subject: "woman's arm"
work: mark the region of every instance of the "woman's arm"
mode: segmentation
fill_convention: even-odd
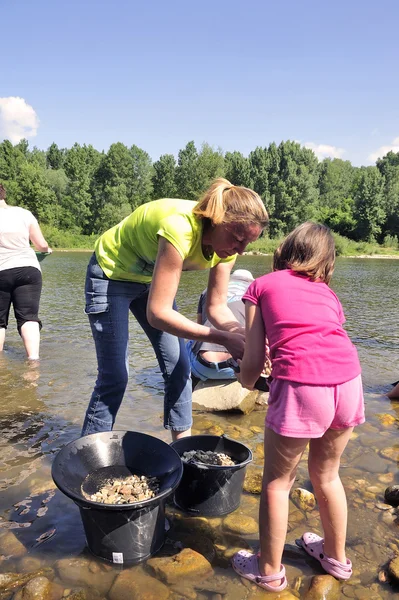
[[[37,223],[35,223],[30,225],[29,230],[29,236],[30,240],[36,249],[37,250],[43,252],[52,252],[52,250],[49,246],[42,233],[40,227]]]
[[[245,330],[240,324],[228,306],[227,301],[227,297],[228,285],[231,271],[234,265],[234,261],[230,263],[220,263],[211,269],[209,276],[208,284],[206,312],[208,316],[209,321],[217,328],[225,331],[236,332],[244,334]]]
[[[238,377],[243,387],[253,389],[254,385],[264,369],[265,363],[265,330],[260,308],[246,299],[245,305],[246,317],[246,342],[244,355],[240,365],[240,372]]]
[[[150,324],[154,327],[182,338],[216,343],[225,346],[234,357],[238,358],[242,356],[244,344],[244,336],[236,333],[209,328],[191,321],[173,309],[173,302],[177,293],[183,266],[183,261],[179,253],[174,246],[165,239],[160,237],[157,257],[147,305],[147,317]]]

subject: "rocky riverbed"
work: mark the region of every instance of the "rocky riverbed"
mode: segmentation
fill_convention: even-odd
[[[399,447],[398,443],[399,405],[382,396],[369,394],[367,405],[367,422],[355,430],[343,458],[341,474],[347,492],[349,509],[348,540],[348,555],[355,566],[352,580],[342,583],[323,573],[318,563],[295,545],[295,540],[308,530],[321,533],[317,507],[307,475],[306,456],[302,459],[291,496],[289,525],[284,557],[290,587],[278,595],[269,594],[237,576],[230,567],[231,556],[240,548],[258,548],[258,509],[263,460],[263,425],[266,407],[262,406],[248,415],[230,415],[196,414],[193,433],[225,434],[248,445],[254,453],[254,461],[248,468],[240,507],[233,514],[211,519],[184,515],[171,504],[167,505],[168,530],[164,547],[158,554],[143,564],[121,570],[97,560],[87,551],[79,514],[75,505],[54,488],[50,475],[50,461],[43,457],[21,482],[21,469],[15,469],[8,483],[2,480],[4,510],[0,515],[0,600],[60,600],[66,598],[77,600],[186,600],[260,600],[268,596],[282,599],[331,600],[350,598],[362,600],[385,600],[399,593],[399,529],[398,508],[386,503],[385,490],[399,483]],[[14,447],[14,459],[30,456],[37,461],[33,446]],[[54,432],[48,436],[47,443],[55,439]]]

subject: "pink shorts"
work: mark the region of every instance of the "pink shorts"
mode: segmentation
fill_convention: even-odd
[[[275,378],[271,383],[265,425],[281,436],[300,438],[320,438],[329,428],[340,430],[359,425],[365,421],[363,392],[361,374],[355,378],[342,384],[327,386],[308,385]]]

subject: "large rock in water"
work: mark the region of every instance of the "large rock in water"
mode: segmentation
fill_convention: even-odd
[[[193,410],[208,411],[237,411],[247,415],[255,408],[255,404],[259,403],[258,396],[263,395],[257,390],[253,391],[243,388],[239,382],[235,380],[208,380],[206,381],[200,381],[196,386],[193,392]]]

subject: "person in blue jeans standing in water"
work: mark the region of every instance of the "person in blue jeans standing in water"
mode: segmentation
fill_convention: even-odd
[[[95,251],[88,266],[85,286],[86,307],[96,348],[98,367],[98,375],[84,421],[82,435],[112,430],[128,381],[128,327],[129,311],[133,314],[151,342],[160,365],[165,387],[164,414],[164,427],[170,430],[174,440],[191,434],[192,415],[191,404],[192,389],[189,359],[183,338],[220,344],[235,358],[241,358],[244,348],[244,331],[228,307],[227,292],[230,273],[237,255],[243,253],[247,245],[257,239],[268,222],[267,212],[260,197],[250,189],[233,185],[225,179],[216,179],[198,202],[178,199],[162,199],[143,204],[121,222],[104,233],[96,243]],[[175,300],[182,271],[209,269],[207,301],[206,309],[212,327],[193,322],[177,312]]]

